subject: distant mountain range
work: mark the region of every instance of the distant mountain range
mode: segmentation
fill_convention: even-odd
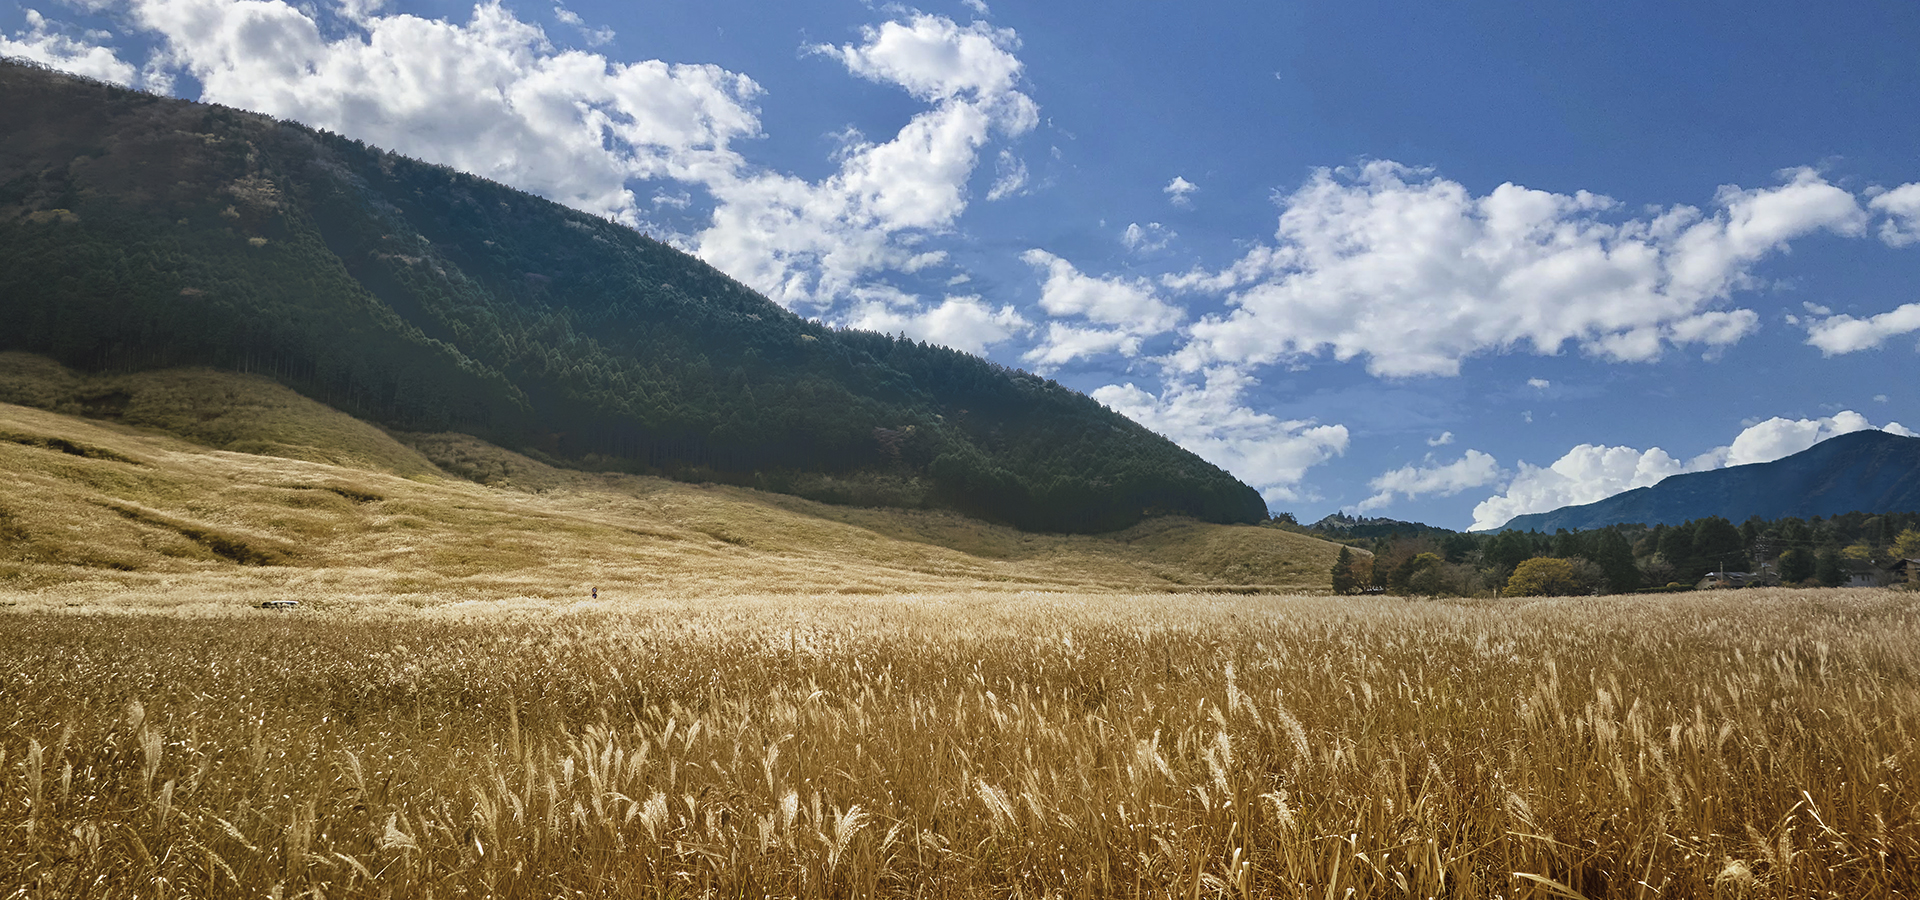
[[[1082,532],[1122,529],[1152,515],[1181,514],[1216,523],[1262,522],[1268,512],[1257,491],[1161,436],[1050,380],[939,346],[876,333],[834,329],[791,313],[695,258],[626,228],[474,176],[399,156],[341,136],[229,108],[143,94],[25,64],[0,60],[0,349],[40,354],[83,372],[134,372],[200,366],[267,376],[309,397],[397,432],[469,434],[556,465],[720,481],[853,505],[946,508],[1031,530]],[[125,398],[88,401],[108,412]]]
[[[1311,531],[1340,538],[1387,538],[1401,536],[1442,535],[1455,534],[1450,529],[1382,517],[1353,516],[1343,512],[1335,512],[1306,527]]]
[[[1920,439],[1870,429],[1838,436],[1776,461],[1671,476],[1652,486],[1627,491],[1597,502],[1515,517],[1499,530],[1542,531],[1594,529],[1621,523],[1674,524],[1716,515],[1737,523],[1754,516],[1764,518],[1830,516],[1853,512],[1920,512]]]

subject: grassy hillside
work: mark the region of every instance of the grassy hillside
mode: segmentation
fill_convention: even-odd
[[[89,376],[74,372],[46,358],[22,353],[0,353],[0,401],[157,430],[215,449],[299,459],[410,476],[442,474],[420,454],[379,429],[302,396],[266,378],[196,369],[168,370],[112,376]]]
[[[952,509],[1033,530],[1114,531],[1155,515],[1186,515],[1212,522],[1262,522],[1267,510],[1254,489],[1153,432],[1054,382],[946,348],[806,321],[687,254],[628,229],[493,183],[332,135],[236,110],[146,95],[0,60],[0,349],[42,353],[79,370],[121,372],[197,366],[261,374],[351,415],[406,431],[467,433],[566,466],[742,484],[844,503]]]
[[[578,597],[596,586],[608,597],[714,595],[741,592],[881,593],[940,590],[1325,590],[1335,546],[1267,527],[1217,525],[1168,516],[1105,535],[1034,534],[940,510],[856,509],[738,487],[556,468],[460,434],[387,434],[260,378],[193,370],[89,378],[29,356],[0,355],[0,398],[36,403],[0,407],[0,581],[49,603],[232,603],[280,596],[312,603],[439,603],[465,599]]]

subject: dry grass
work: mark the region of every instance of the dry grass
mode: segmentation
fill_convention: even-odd
[[[419,452],[396,441],[380,429],[307,398],[264,377],[218,372],[207,369],[180,369],[111,376],[87,376],[73,372],[44,357],[8,351],[0,354],[0,400],[71,415],[83,415],[168,434],[208,448],[310,461],[414,477],[439,473]]]
[[[466,599],[579,597],[594,587],[627,598],[766,592],[857,593],[970,590],[1325,590],[1335,546],[1275,529],[1160,520],[1107,536],[1032,535],[946,513],[837,507],[737,488],[557,470],[461,436],[415,437],[432,452],[503,477],[496,487],[436,474],[411,474],[211,449],[164,433],[0,403],[0,590],[29,605],[179,602],[244,605],[275,595],[325,604],[434,604]],[[386,435],[336,422],[303,430],[309,457],[401,457],[411,452]],[[327,443],[326,434],[347,434],[345,450]]]
[[[258,412],[177,434],[0,404],[0,897],[1491,897],[1692,898],[1910,897],[1920,892],[1920,595],[1882,591],[1770,591],[1505,603],[1186,593],[1199,590],[1324,590],[1335,546],[1281,531],[1162,520],[1106,536],[1027,535],[944,514],[852,509],[730,488],[563,472],[454,435],[410,439],[493,488],[411,467],[408,447],[267,390],[200,373],[165,382],[174,411],[207,390],[236,391]],[[10,391],[56,408],[78,389],[15,359]],[[298,459],[212,450],[259,439]],[[268,599],[301,600],[291,613],[255,608]]]
[[[609,603],[454,603],[411,612],[394,607],[274,612],[199,605],[196,615],[102,608],[0,614],[0,897],[1122,896],[1343,897],[1913,897],[1920,874],[1920,604],[1912,593],[1747,591],[1653,599],[1608,598],[1511,604],[1309,598],[966,593],[860,598],[773,596]]]

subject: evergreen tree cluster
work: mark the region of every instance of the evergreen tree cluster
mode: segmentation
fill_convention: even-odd
[[[491,182],[375,149],[357,141],[230,109],[146,95],[6,61],[0,65],[0,290],[0,349],[43,353],[77,369],[116,372],[195,364],[265,374],[321,401],[400,431],[463,431],[558,463],[730,482],[842,501],[949,508],[1034,530],[1101,531],[1125,527],[1149,515],[1182,514],[1213,522],[1261,522],[1267,511],[1255,490],[1143,427],[1056,383],[946,348],[887,335],[833,329],[798,317],[692,257],[633,231]]]

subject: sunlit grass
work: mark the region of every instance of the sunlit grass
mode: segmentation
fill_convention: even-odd
[[[1920,874],[1920,787],[1911,776],[1920,721],[1920,607],[1912,593],[1748,591],[1672,598],[1450,603],[1321,598],[961,593],[852,598],[782,595],[600,603],[478,600],[410,610],[394,603],[275,612],[198,604],[153,614],[133,605],[1,614],[0,896],[831,896],[1890,897],[1910,894]]]
[[[414,452],[388,435],[296,411],[301,403],[254,384],[262,416],[223,436],[302,435],[298,459],[232,452],[140,427],[0,404],[0,897],[1714,897],[1912,897],[1920,880],[1920,595],[1899,592],[1755,590],[1639,598],[1433,602],[1283,594],[1325,590],[1335,546],[1278,530],[1158,519],[1110,536],[1030,535],[944,513],[836,507],[733,488],[557,470],[459,435],[407,439],[494,486],[389,464]],[[224,381],[170,381],[186,396]]]
[[[584,595],[594,586],[627,598],[740,592],[882,593],[957,590],[1325,590],[1335,547],[1277,529],[1157,519],[1111,535],[1033,535],[944,512],[838,507],[733,487],[687,484],[655,478],[562,471],[458,435],[419,439],[424,447],[476,471],[508,473],[493,487],[443,475],[331,465],[314,459],[354,455],[404,460],[412,451],[378,431],[348,419],[346,450],[329,445],[319,424],[300,432],[314,439],[304,459],[220,451],[160,432],[0,403],[0,586],[37,594],[15,602],[99,603],[102,593],[69,591],[71,582],[97,580],[139,590],[142,598],[197,598],[195,602],[248,603],[258,591],[284,587],[318,590],[321,603],[343,596],[418,595],[429,603],[474,596],[558,598]],[[306,400],[276,396],[266,407],[295,410]],[[339,414],[310,403],[321,425]]]

